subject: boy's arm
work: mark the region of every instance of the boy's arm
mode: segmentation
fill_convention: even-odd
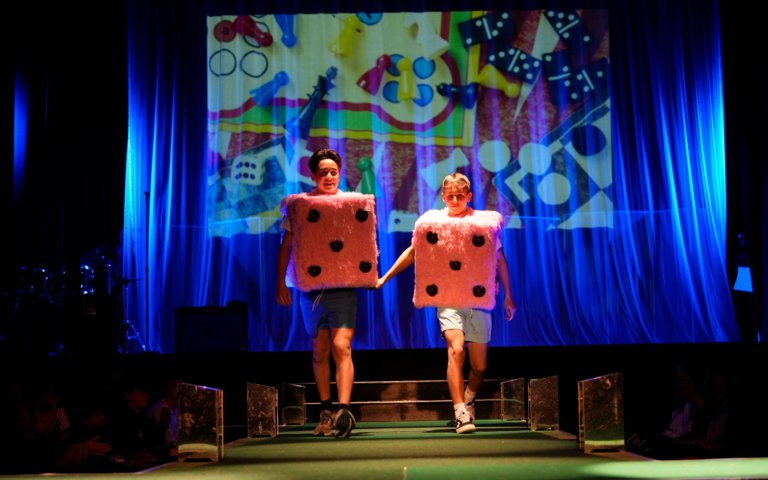
[[[496,251],[497,267],[497,274],[502,284],[504,291],[504,307],[507,321],[511,320],[515,314],[516,306],[511,294],[508,265],[502,248]]]
[[[290,289],[287,287],[285,279],[292,248],[292,232],[286,230],[283,233],[282,241],[279,250],[277,260],[277,276],[276,283],[277,287],[276,298],[278,304],[288,306],[292,304],[292,295]]]
[[[413,245],[411,245],[403,251],[396,261],[385,275],[377,280],[376,288],[383,286],[386,282],[409,266],[414,263],[414,252]]]

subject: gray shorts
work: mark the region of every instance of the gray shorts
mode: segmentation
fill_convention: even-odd
[[[441,332],[452,329],[463,330],[466,341],[478,343],[489,343],[491,339],[492,323],[492,317],[490,311],[478,309],[459,309],[447,307],[437,308],[437,314],[440,325]]]
[[[357,313],[357,294],[354,288],[317,290],[309,292],[302,292],[300,296],[300,305],[306,332],[312,338],[317,337],[319,329],[344,328],[355,328]]]

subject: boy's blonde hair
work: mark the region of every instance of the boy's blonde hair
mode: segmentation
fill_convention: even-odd
[[[444,192],[450,188],[457,188],[461,189],[465,193],[469,193],[471,186],[470,180],[463,174],[456,172],[448,175],[443,179],[442,185],[442,191]]]

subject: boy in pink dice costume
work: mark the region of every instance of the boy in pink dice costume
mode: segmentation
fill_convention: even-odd
[[[281,203],[283,236],[277,259],[277,303],[288,307],[292,302],[292,294],[286,282],[286,276],[300,292],[300,304],[306,332],[312,340],[312,367],[321,403],[320,420],[313,434],[329,436],[336,430],[336,438],[347,438],[355,424],[355,419],[349,409],[354,378],[351,345],[356,324],[357,310],[356,287],[375,287],[377,280],[377,259],[375,206],[373,195],[339,191],[342,159],[338,153],[330,149],[320,149],[313,154],[308,163],[316,187],[311,192],[286,196]],[[335,361],[338,410],[334,413],[331,397],[330,376],[330,354]]]
[[[457,433],[475,432],[474,417],[474,401],[476,393],[484,378],[487,360],[487,345],[491,338],[491,311],[494,307],[497,289],[496,277],[500,280],[504,291],[504,308],[506,319],[511,321],[516,308],[510,289],[508,265],[499,240],[502,217],[498,212],[474,210],[467,205],[472,197],[469,178],[460,173],[454,173],[445,177],[442,186],[442,198],[446,205],[446,209],[429,211],[420,216],[415,225],[412,243],[398,258],[389,270],[377,283],[377,288],[415,262],[415,287],[413,300],[416,307],[435,306],[448,351],[447,382],[455,413],[455,428]],[[463,374],[466,341],[471,367],[465,389]]]

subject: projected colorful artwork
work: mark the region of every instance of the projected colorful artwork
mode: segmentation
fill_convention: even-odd
[[[345,159],[343,189],[375,195],[382,208],[378,227],[385,232],[411,232],[419,213],[442,205],[438,190],[443,176],[459,169],[472,178],[476,208],[496,209],[504,215],[504,228],[562,229],[612,227],[612,186],[608,40],[608,13],[604,10],[522,10],[500,11],[357,13],[208,17],[208,104],[210,159],[209,196],[209,228],[212,236],[278,231],[280,198],[312,188],[305,161],[314,149],[328,145],[340,151]]]

